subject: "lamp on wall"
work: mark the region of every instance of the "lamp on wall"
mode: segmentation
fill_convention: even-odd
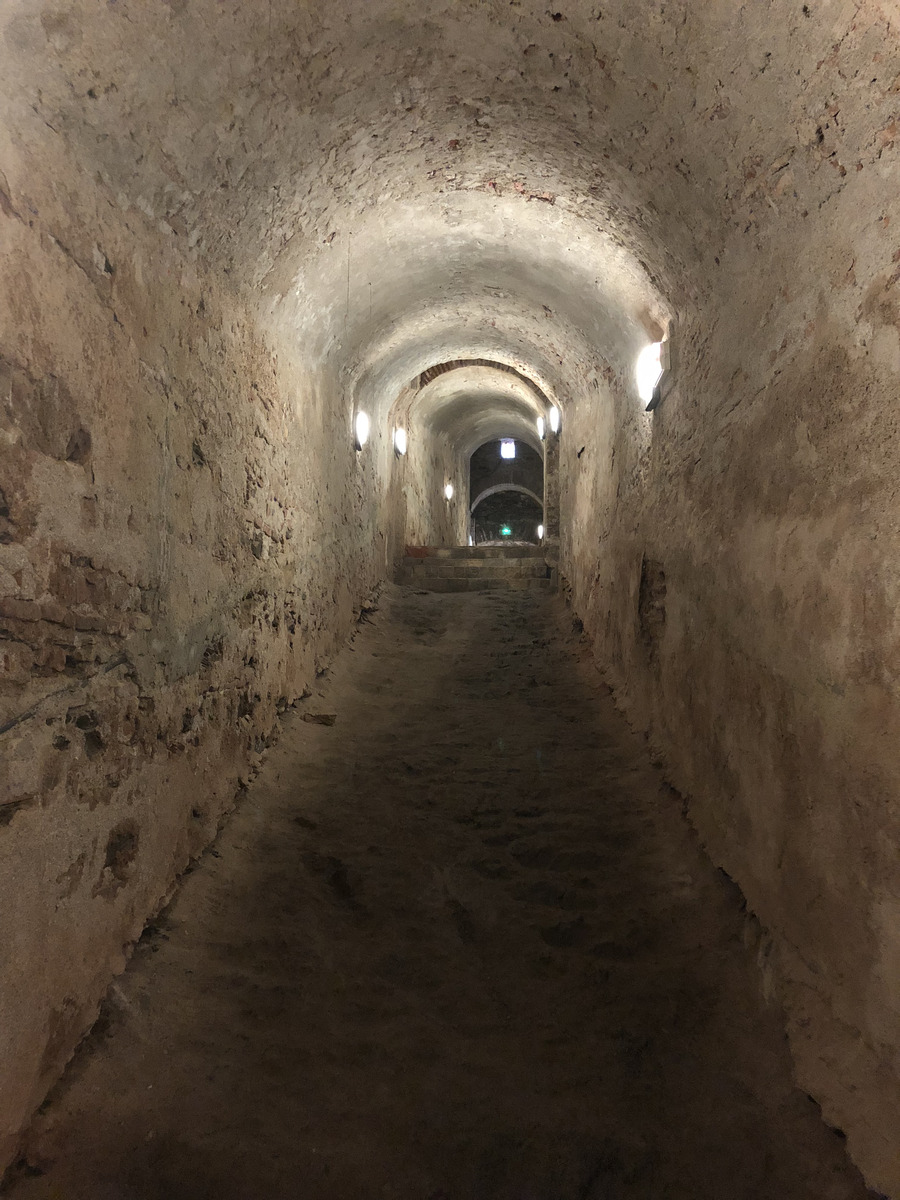
[[[548,415],[550,430],[555,435],[559,433],[560,427],[560,411],[556,405],[550,407]]]
[[[635,374],[639,399],[645,404],[645,411],[652,411],[660,401],[660,386],[662,378],[669,365],[669,342],[665,340],[647,345],[638,355]]]
[[[543,441],[545,437],[545,421],[543,416],[538,416],[536,422],[539,438]]]
[[[444,488],[444,494],[445,498],[448,502],[453,499],[454,492],[454,488],[452,483],[448,482]]]
[[[401,427],[395,427],[393,435],[393,443],[395,452],[398,456],[402,456],[406,454],[408,446],[408,439],[406,430]]]
[[[365,412],[360,410],[356,414],[354,426],[356,450],[361,450],[368,441],[370,429],[370,420],[368,416]]]

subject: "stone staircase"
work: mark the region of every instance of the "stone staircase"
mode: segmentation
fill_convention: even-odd
[[[556,585],[556,571],[545,562],[544,550],[535,546],[485,546],[449,548],[408,547],[399,569],[397,582],[430,591],[441,592],[462,592],[488,590],[553,590]]]

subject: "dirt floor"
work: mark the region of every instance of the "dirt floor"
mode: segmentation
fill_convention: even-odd
[[[704,857],[675,797],[648,762],[644,742],[625,727],[558,598],[522,592],[434,596],[391,587],[313,696],[286,716],[282,738],[220,836],[143,939],[90,1036],[29,1136],[29,1163],[7,1193],[17,1200],[269,1200],[769,1200],[859,1200],[869,1194],[812,1102],[795,1087],[779,1012],[763,1005],[739,893]]]

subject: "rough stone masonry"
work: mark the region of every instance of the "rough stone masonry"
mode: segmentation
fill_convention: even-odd
[[[530,433],[543,397],[560,408],[558,562],[573,606],[622,705],[682,795],[709,854],[736,881],[767,935],[759,961],[768,989],[785,1007],[795,1070],[874,1187],[900,1197],[900,741],[897,518],[900,43],[894,6],[872,0],[647,3],[515,0],[335,0],[333,4],[7,0],[0,18],[0,1166],[15,1158],[22,1130],[71,1055],[142,930],[248,782],[284,708],[313,684],[407,544],[453,545],[464,536],[468,456],[485,441]],[[633,374],[638,351],[666,334],[672,358],[662,402],[651,416],[637,400]],[[420,386],[432,365],[487,362],[465,381],[451,371]],[[353,416],[362,408],[373,423],[368,446],[353,447]],[[409,428],[409,454],[392,453],[395,424]]]

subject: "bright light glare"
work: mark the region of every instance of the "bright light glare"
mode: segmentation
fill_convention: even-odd
[[[536,423],[539,436],[540,439],[543,440],[545,435],[545,422],[543,416],[539,416]]]
[[[394,431],[393,439],[394,447],[398,455],[405,455],[407,451],[408,442],[406,429],[398,426]]]
[[[549,411],[549,423],[551,431],[555,434],[559,433],[560,425],[560,411],[556,406],[552,406]]]
[[[454,489],[452,483],[448,482],[445,486],[444,491],[444,495],[446,500],[450,501],[454,494]]]
[[[512,531],[509,526],[504,526],[500,528],[500,532],[503,537],[507,537],[511,536]]]
[[[639,354],[636,365],[636,378],[639,398],[647,404],[652,400],[654,392],[663,374],[662,353],[662,342],[648,344]]]
[[[543,524],[539,524],[537,528],[537,536],[539,540],[543,539],[544,533],[544,528]]]
[[[515,441],[511,439],[502,439],[500,446],[500,454],[502,459],[514,459],[516,455],[516,450]]]
[[[370,421],[368,415],[362,411],[358,411],[355,418],[355,435],[357,448],[362,449],[368,440],[370,429]]]

